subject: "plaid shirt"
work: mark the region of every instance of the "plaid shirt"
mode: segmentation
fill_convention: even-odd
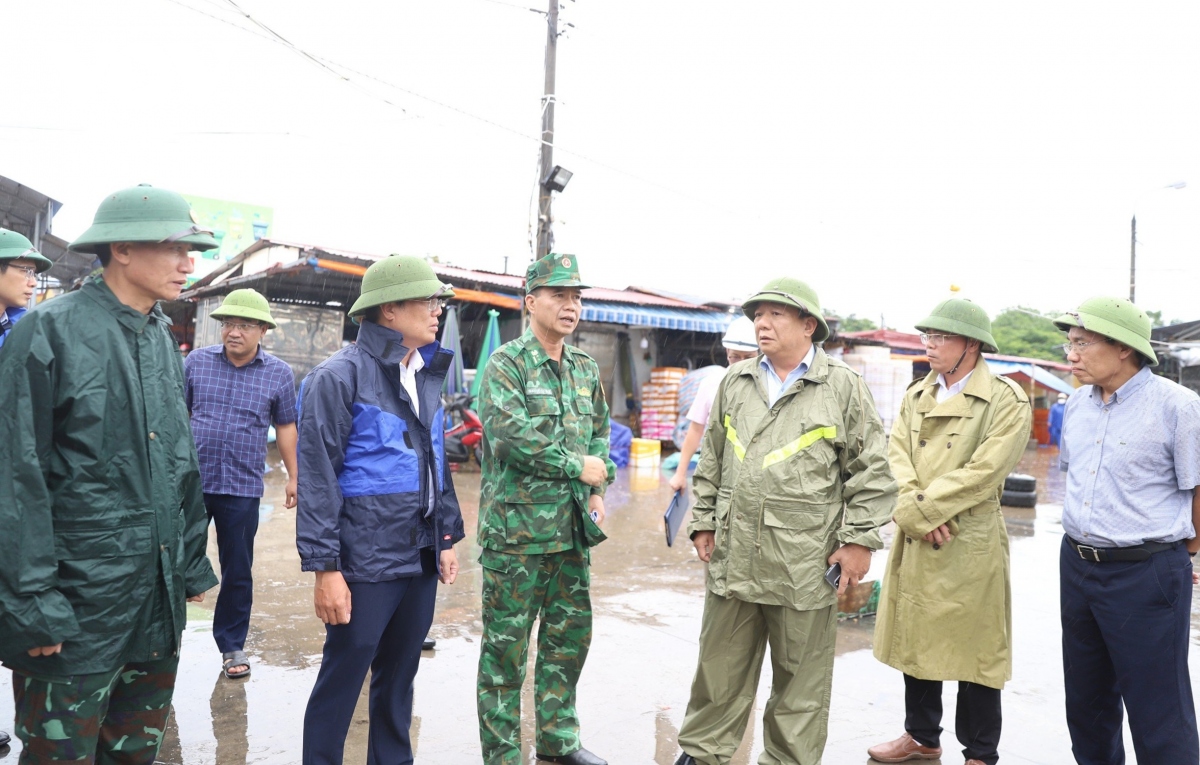
[[[222,344],[194,350],[184,361],[186,402],[198,455],[204,493],[260,498],[264,490],[263,478],[266,458],[268,429],[272,422],[277,426],[294,423],[297,419],[294,375],[287,363],[259,349],[255,358],[244,367],[236,367],[227,359]]]

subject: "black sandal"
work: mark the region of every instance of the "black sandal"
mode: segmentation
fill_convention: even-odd
[[[251,672],[249,659],[245,652],[241,650],[222,653],[223,665],[223,672],[226,677],[230,679],[236,679],[249,676]],[[235,667],[244,665],[245,669],[235,672],[230,672],[230,667]]]

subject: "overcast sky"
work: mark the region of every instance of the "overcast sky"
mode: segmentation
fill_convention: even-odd
[[[578,254],[587,280],[601,286],[643,285],[719,298],[744,296],[775,275],[794,275],[816,287],[827,310],[873,318],[906,331],[956,284],[992,314],[1011,305],[1063,310],[1094,294],[1128,294],[1130,215],[1139,216],[1138,303],[1171,319],[1200,319],[1200,259],[1200,4],[1188,2],[823,3],[566,0],[562,19],[575,24],[559,44],[557,161],[576,175],[555,203],[557,250]],[[535,177],[545,33],[545,16],[526,10],[535,0],[235,0],[244,11],[308,53],[335,63],[339,77],[270,38],[225,0],[0,0],[5,86],[0,109],[0,172],[65,203],[54,232],[69,240],[84,230],[104,194],[144,181],[186,193],[274,207],[274,237],[374,253],[432,254],[463,267],[521,272],[529,259],[530,198]]]

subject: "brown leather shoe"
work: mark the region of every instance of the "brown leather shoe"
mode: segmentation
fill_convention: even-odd
[[[943,750],[939,747],[933,748],[923,746],[917,742],[907,733],[895,740],[869,748],[868,755],[874,760],[884,763],[894,763],[924,759],[930,760],[940,758]]]
[[[966,761],[965,765],[987,765],[983,761],[976,759],[972,759]]]

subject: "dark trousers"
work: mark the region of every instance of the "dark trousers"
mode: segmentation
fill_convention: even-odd
[[[1083,560],[1064,538],[1060,556],[1060,600],[1067,721],[1076,761],[1081,765],[1121,765],[1126,761],[1122,738],[1123,706],[1127,713],[1138,763],[1195,765],[1200,758],[1196,717],[1188,668],[1189,624],[1192,595],[1192,564],[1183,544],[1155,554],[1145,561],[1096,563]]]
[[[220,652],[225,653],[243,649],[248,631],[253,599],[253,587],[252,572],[254,539],[258,528],[260,498],[204,493],[204,502],[210,520],[215,523],[221,576],[221,582],[214,613],[213,636]]]
[[[989,765],[994,765],[999,760],[997,749],[1001,731],[1001,690],[966,681],[958,681],[958,696],[956,706],[956,731],[958,740],[963,746],[963,758],[980,760]],[[943,682],[923,680],[906,675],[904,676],[906,713],[905,730],[919,743],[928,747],[940,747]]]
[[[423,549],[421,575],[378,583],[350,583],[352,615],[348,625],[328,625],[322,664],[305,713],[302,762],[306,765],[342,765],[345,739],[366,673],[370,668],[368,765],[403,765],[414,762],[409,730],[412,710],[413,685],[421,655],[421,645],[432,622],[436,594],[437,572],[433,549]]]

